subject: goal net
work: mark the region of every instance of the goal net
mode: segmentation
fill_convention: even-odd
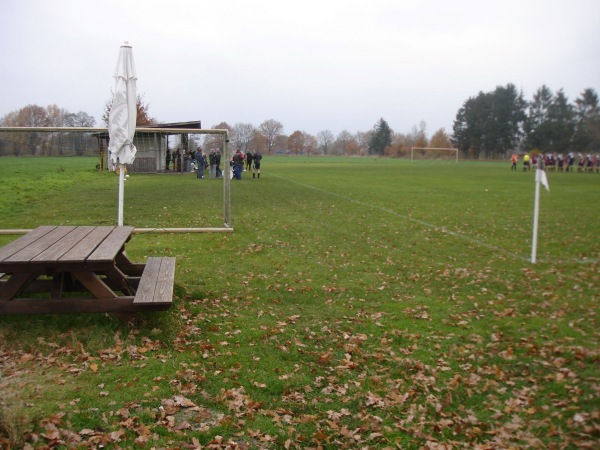
[[[156,210],[156,222],[140,224],[149,228],[136,230],[137,232],[182,230],[187,232],[218,231],[232,231],[231,210],[230,173],[228,169],[228,162],[231,155],[228,146],[227,130],[164,127],[158,126],[149,128],[137,127],[133,142],[137,150],[135,160],[126,166],[126,172],[130,177],[126,196],[134,200],[129,203],[130,207],[138,207],[141,203]],[[41,157],[76,157],[81,157],[81,162],[87,158],[90,169],[96,168],[100,173],[115,170],[108,153],[108,128],[82,127],[0,127],[0,157],[10,157],[14,164],[37,164]],[[195,151],[210,136],[210,146],[220,152],[222,177],[203,184],[207,199],[204,208],[190,207],[190,215],[180,214],[181,220],[166,222],[161,219],[163,212],[175,208],[184,209],[198,201],[197,191],[200,185],[195,182]],[[159,177],[163,175],[176,175],[167,178],[146,178],[135,184],[133,180],[138,174]],[[170,186],[163,191],[150,192],[160,185]],[[186,202],[184,193],[196,192]],[[222,203],[222,223],[219,218],[219,203]],[[177,195],[170,195],[168,189],[174,189]],[[207,171],[204,178],[210,178]],[[117,185],[119,177],[114,177]],[[110,218],[102,219],[110,223]]]
[[[423,160],[432,161],[441,161],[458,162],[458,148],[442,148],[420,147],[411,147],[411,161]]]

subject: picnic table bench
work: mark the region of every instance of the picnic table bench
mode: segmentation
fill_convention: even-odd
[[[172,303],[175,265],[175,257],[151,257],[146,264],[131,262],[125,252],[125,245],[131,238],[133,227],[98,226],[40,226],[0,249],[0,314],[62,313],[79,312],[103,312],[128,313],[169,309]]]

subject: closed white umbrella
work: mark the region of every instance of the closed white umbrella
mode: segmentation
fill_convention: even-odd
[[[119,190],[118,225],[123,226],[123,208],[125,165],[133,162],[137,151],[133,143],[135,133],[137,113],[136,90],[136,74],[131,47],[126,41],[120,48],[118,59],[114,74],[116,80],[112,107],[110,111],[108,127],[109,135],[109,151],[112,162],[119,171]]]

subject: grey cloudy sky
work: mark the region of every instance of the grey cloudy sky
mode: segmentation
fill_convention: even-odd
[[[0,117],[30,104],[58,106],[72,112],[84,111],[95,117],[98,125],[114,82],[112,76],[121,43],[130,41],[138,74],[138,90],[150,106],[150,115],[162,122],[201,120],[205,129],[224,121],[232,125],[240,122],[258,125],[268,118],[280,121],[288,135],[298,129],[315,135],[320,131],[369,131],[382,116],[394,131],[405,133],[424,120],[429,135],[443,127],[450,133],[456,112],[469,97],[494,90],[497,85],[516,84],[528,100],[543,83],[554,92],[562,88],[571,102],[587,87],[600,92],[600,0],[368,0],[307,0],[292,2],[280,0],[224,0],[218,1],[166,0],[1,0],[0,31]]]

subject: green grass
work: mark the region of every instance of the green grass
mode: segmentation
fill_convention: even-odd
[[[509,164],[470,162],[418,162],[373,158],[265,157],[260,181],[247,176],[232,182],[233,234],[135,234],[126,249],[134,262],[155,255],[177,256],[175,300],[170,311],[145,315],[143,324],[133,330],[110,315],[6,316],[0,318],[0,445],[125,448],[143,444],[148,448],[343,448],[421,448],[443,442],[458,448],[590,448],[600,444],[598,333],[599,268],[600,174],[549,173],[551,193],[542,192],[537,265],[530,264],[534,188],[533,173],[511,173]],[[115,224],[117,213],[117,176],[97,172],[92,158],[1,158],[0,163],[0,228],[31,228],[45,224]],[[124,224],[139,227],[222,227],[222,183],[190,175],[131,175],[125,186]],[[17,237],[0,235],[0,245]]]

